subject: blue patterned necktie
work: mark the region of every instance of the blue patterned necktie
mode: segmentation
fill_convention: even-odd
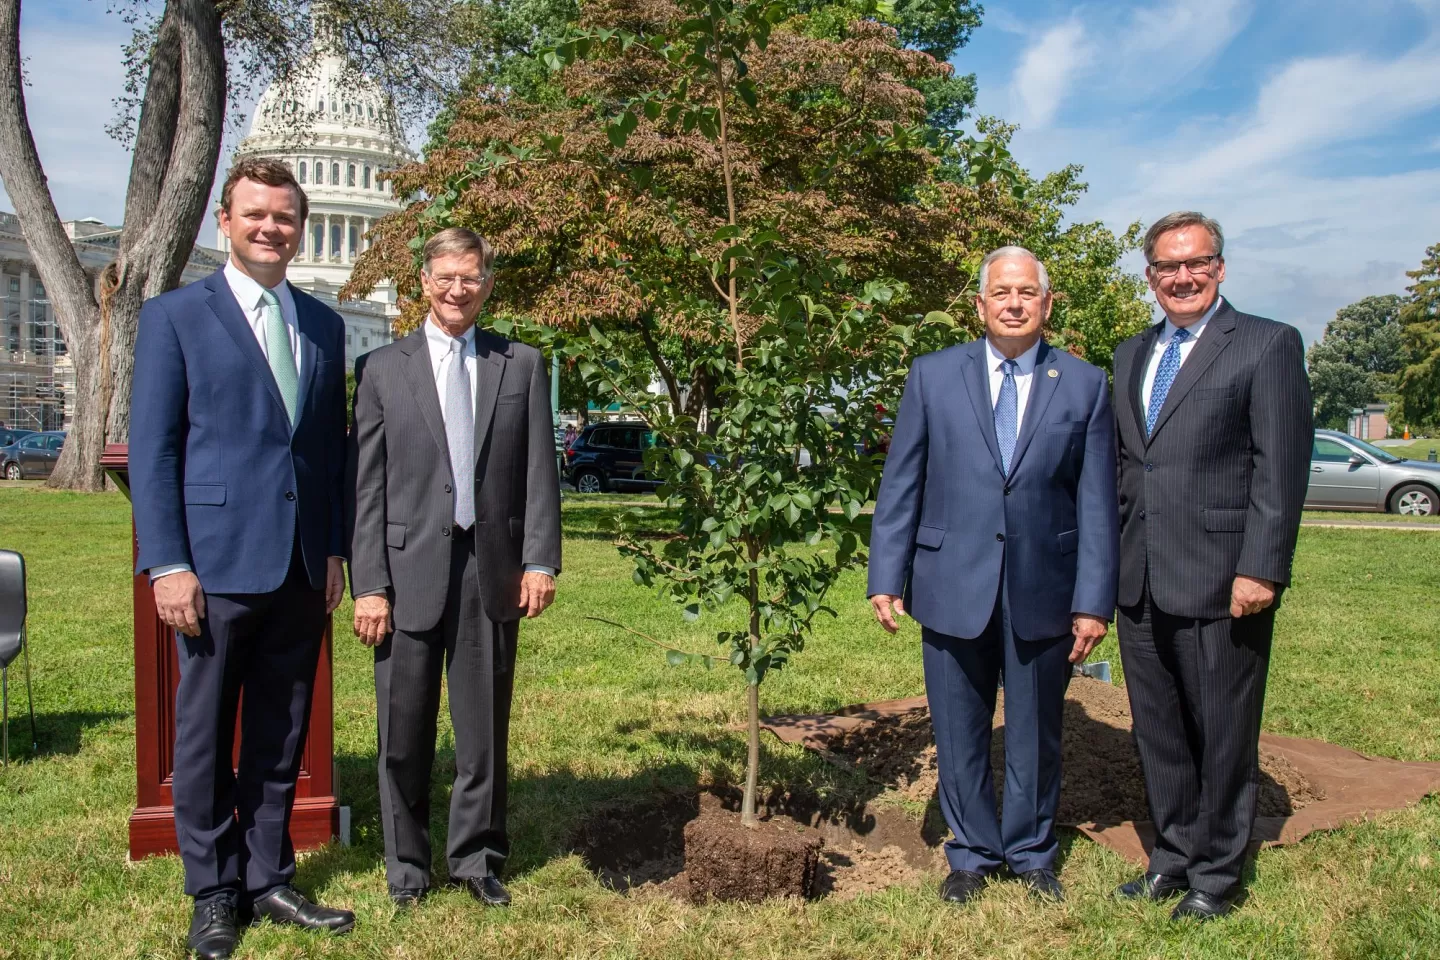
[[[262,296],[265,312],[265,335],[267,359],[281,396],[292,430],[297,420],[298,391],[298,375],[296,359],[277,295],[271,289],[262,289]]]
[[[450,363],[446,378],[445,424],[451,465],[454,491],[454,522],[459,528],[468,529],[475,521],[474,492],[474,420],[473,401],[465,358],[465,339],[453,338],[450,344]]]
[[[1015,360],[1007,359],[1001,363],[1003,378],[994,412],[995,429],[1002,462],[1002,471],[1008,476],[1017,439],[1018,425],[1018,392],[1015,375],[1018,366]]]
[[[1176,331],[1162,355],[1156,371],[1146,415],[1147,427],[1147,435],[1152,433],[1159,414],[1164,404],[1170,388],[1181,366],[1181,346],[1189,337],[1188,330],[1181,328]]]

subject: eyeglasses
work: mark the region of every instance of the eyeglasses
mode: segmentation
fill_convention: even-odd
[[[434,276],[426,275],[432,283],[442,289],[449,289],[458,282],[462,290],[472,292],[478,290],[487,279],[492,275],[488,273],[479,277],[471,275],[465,276]]]
[[[1167,278],[1177,275],[1182,264],[1192,275],[1207,275],[1211,272],[1213,263],[1221,258],[1219,254],[1191,258],[1183,261],[1154,261],[1149,264],[1157,276]]]

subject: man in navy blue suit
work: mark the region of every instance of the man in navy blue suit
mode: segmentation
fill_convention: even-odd
[[[138,547],[137,570],[151,576],[158,616],[177,632],[180,678],[177,692],[173,784],[176,830],[185,870],[185,889],[195,902],[188,947],[201,958],[230,957],[238,941],[237,911],[311,929],[347,932],[355,924],[352,912],[314,905],[291,887],[295,863],[288,830],[323,630],[343,591],[342,491],[346,421],[344,323],[333,310],[285,282],[286,267],[298,250],[309,203],[285,164],[249,158],[236,164],[224,182],[218,219],[232,249],[226,265],[204,281],[151,299],[142,307],[136,349],[129,463]],[[238,771],[231,768],[236,715],[243,693]]]
[[[1060,900],[1064,893],[1053,868],[1058,848],[1053,826],[1059,797],[1063,700],[1072,670],[1105,634],[1115,608],[1119,551],[1114,428],[1105,372],[1041,340],[1052,302],[1046,270],[1032,252],[1005,246],[983,260],[976,308],[985,326],[986,338],[918,358],[911,368],[896,422],[873,521],[868,590],[877,618],[889,632],[907,612],[922,625],[923,663],[937,750],[940,807],[955,837],[945,845],[951,870],[940,891],[943,899],[960,904],[972,898],[1006,864],[1041,899]],[[997,686],[1003,674],[1006,765],[1002,816],[997,816],[989,753]]]

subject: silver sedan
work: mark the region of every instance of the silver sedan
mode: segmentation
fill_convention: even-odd
[[[1307,509],[1385,511],[1416,516],[1431,516],[1440,513],[1440,464],[1400,458],[1366,442],[1333,430],[1316,430],[1312,454],[1311,471],[1305,505]]]

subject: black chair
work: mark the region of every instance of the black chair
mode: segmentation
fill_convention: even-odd
[[[38,742],[35,736],[33,697],[31,690],[28,648],[25,625],[27,612],[24,558],[19,552],[0,549],[0,710],[4,712],[0,724],[2,731],[4,765],[8,766],[9,748],[8,703],[8,667],[23,651],[25,658],[27,696],[29,704],[32,751],[38,751]]]

